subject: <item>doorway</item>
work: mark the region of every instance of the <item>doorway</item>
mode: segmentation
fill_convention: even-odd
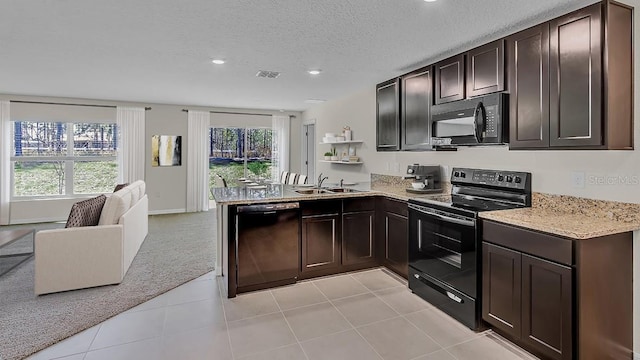
[[[302,165],[301,169],[303,174],[307,175],[307,181],[309,184],[313,184],[315,180],[315,146],[316,148],[315,139],[315,123],[311,123],[307,124],[303,124],[302,132],[302,148],[303,152],[302,157]]]

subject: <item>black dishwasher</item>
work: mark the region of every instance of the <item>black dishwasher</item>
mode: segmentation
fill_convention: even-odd
[[[258,288],[295,282],[299,274],[300,262],[299,258],[300,228],[300,214],[299,203],[285,203],[238,206],[236,218],[236,256],[237,286],[239,291],[250,291]]]

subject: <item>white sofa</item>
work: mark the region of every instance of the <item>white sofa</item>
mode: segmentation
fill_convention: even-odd
[[[108,196],[101,213],[99,225],[38,231],[35,237],[35,295],[106,285],[120,283],[124,277],[145,238],[148,233],[148,198],[145,193],[145,181],[137,181]]]

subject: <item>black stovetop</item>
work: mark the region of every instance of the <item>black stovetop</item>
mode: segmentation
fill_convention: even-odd
[[[468,216],[476,217],[478,212],[510,209],[531,206],[531,174],[522,172],[459,168],[453,168],[451,179],[452,186],[451,195],[433,198],[412,198],[408,202],[421,206],[432,207]]]

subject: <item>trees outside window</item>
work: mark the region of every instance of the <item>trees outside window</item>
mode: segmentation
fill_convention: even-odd
[[[14,121],[12,163],[13,167],[12,178],[12,197],[51,197],[111,192],[116,184],[117,176],[117,129],[114,123],[81,123],[59,122]]]

